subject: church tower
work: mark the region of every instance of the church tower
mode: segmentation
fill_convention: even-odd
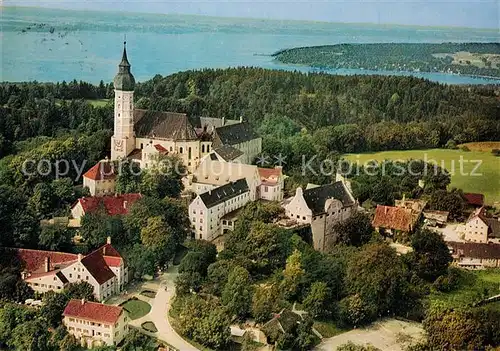
[[[133,96],[134,94],[135,80],[130,70],[131,66],[127,59],[126,46],[126,41],[124,44],[122,59],[119,65],[119,70],[114,79],[114,91],[115,95],[114,108],[114,134],[111,139],[111,159],[114,160],[127,157],[135,148],[134,122],[133,118],[134,112],[134,103]]]

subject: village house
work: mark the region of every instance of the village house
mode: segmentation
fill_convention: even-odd
[[[91,195],[94,196],[102,196],[114,194],[115,190],[115,186],[116,176],[114,167],[113,163],[106,159],[99,162],[87,171],[83,176],[83,186],[88,188]]]
[[[189,217],[194,231],[196,239],[202,239],[210,241],[216,238],[224,233],[224,229],[231,229],[235,226],[233,222],[236,218],[230,217],[223,218],[229,214],[239,209],[251,201],[251,193],[246,179],[242,178],[235,181],[207,191],[196,196],[189,206]]]
[[[49,291],[62,291],[67,284],[85,281],[93,287],[96,300],[103,300],[123,290],[124,285],[128,282],[128,269],[123,259],[116,249],[112,245],[109,237],[107,243],[96,250],[87,255],[28,249],[15,249],[18,257],[24,267],[21,273],[22,278],[34,291],[42,293]]]
[[[77,202],[72,206],[71,211],[72,217],[79,222],[84,215],[102,209],[110,216],[121,215],[126,215],[133,204],[142,197],[141,194],[136,193],[104,196],[99,197],[95,196],[91,197],[83,197],[77,200]]]
[[[411,210],[412,216],[412,223],[413,227],[418,222],[422,215],[423,209],[424,209],[426,205],[426,201],[421,200],[417,199],[406,199],[405,195],[403,195],[403,199],[399,200],[395,200],[395,206]]]
[[[434,226],[444,227],[448,221],[449,213],[448,211],[438,211],[436,210],[432,211],[428,210],[430,211],[424,211],[423,213],[424,221],[427,225]]]
[[[463,195],[464,199],[469,206],[475,208],[481,207],[484,206],[484,195],[479,193],[464,193]]]
[[[294,220],[299,224],[309,224],[311,227],[313,247],[317,250],[322,251],[326,249],[328,242],[334,237],[333,225],[338,222],[345,220],[354,214],[358,208],[358,203],[354,198],[346,185],[344,181],[338,181],[332,184],[317,186],[304,190],[300,187],[296,189],[295,196],[283,201],[283,206],[287,217]]]
[[[183,113],[166,112],[136,109],[134,105],[134,97],[135,79],[132,74],[125,47],[123,53],[118,72],[114,79],[115,98],[114,105],[114,134],[111,139],[111,160],[130,158],[146,168],[152,165],[159,154],[177,155],[186,167],[189,173],[194,172],[203,157],[210,154],[212,150],[218,150],[218,155],[224,158],[228,150],[237,149],[243,154],[237,156],[242,163],[250,163],[262,150],[262,140],[243,119],[233,120],[204,117],[189,117]],[[226,145],[232,149],[223,149]]]
[[[492,243],[454,242],[446,242],[449,248],[453,258],[453,263],[459,267],[464,268],[471,269],[500,268],[500,244]]]
[[[63,323],[66,328],[68,333],[72,335],[84,345],[89,348],[104,346],[111,346],[119,344],[128,332],[128,324],[129,318],[126,310],[119,306],[105,305],[100,303],[71,299],[65,307],[63,314]]]
[[[411,209],[400,207],[377,205],[374,218],[372,222],[373,227],[379,232],[395,236],[398,233],[409,233],[414,230],[413,221],[414,216]]]
[[[485,243],[492,242],[496,243],[500,243],[500,219],[491,218],[487,217],[486,211],[484,207],[482,207],[475,210],[469,217],[466,223],[465,228],[465,240],[470,242]]]
[[[278,166],[274,168],[258,168],[258,172],[260,177],[260,184],[258,192],[260,199],[271,201],[279,201],[283,200],[284,188],[284,176],[282,172],[282,167]]]

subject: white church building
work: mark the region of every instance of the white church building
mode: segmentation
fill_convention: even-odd
[[[119,65],[119,70],[114,79],[115,100],[114,105],[114,134],[111,139],[111,161],[130,158],[138,162],[141,167],[150,167],[159,154],[176,154],[181,158],[189,173],[193,173],[203,157],[221,148],[226,154],[229,147],[239,154],[239,160],[244,163],[250,163],[262,150],[262,140],[242,118],[238,120],[228,120],[224,118],[195,117],[182,113],[167,112],[138,109],[134,108],[134,97],[135,79],[131,72],[131,66],[127,57],[126,47],[124,46],[122,59]]]

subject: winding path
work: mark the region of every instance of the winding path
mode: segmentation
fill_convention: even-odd
[[[170,303],[175,291],[175,280],[178,274],[177,271],[177,267],[170,267],[167,271],[163,273],[157,286],[157,292],[154,299],[149,299],[149,303],[151,304],[151,311],[145,316],[131,322],[132,325],[142,330],[140,331],[153,336],[167,343],[180,351],[197,351],[199,350],[183,339],[172,327],[168,318],[168,312],[170,308]],[[150,333],[145,331],[141,328],[141,324],[147,321],[152,321],[155,325],[158,331],[157,333]]]

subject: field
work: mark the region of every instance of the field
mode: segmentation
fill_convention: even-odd
[[[494,149],[500,150],[500,141],[492,141],[490,142],[473,142],[462,144],[459,145],[459,148],[463,147],[467,147],[469,150],[473,151],[490,152]]]
[[[458,307],[477,302],[485,298],[500,294],[500,269],[491,269],[487,270],[471,271],[461,271],[462,275],[460,279],[459,288],[447,293],[433,292],[429,297],[430,302],[442,302],[451,307]],[[498,303],[490,305],[493,306]]]
[[[95,100],[89,99],[85,101],[87,101],[95,107],[102,107],[107,105],[111,100],[112,99],[97,99]]]
[[[430,149],[427,150],[389,151],[383,152],[345,155],[345,158],[361,165],[371,160],[382,161],[386,159],[395,160],[421,159],[428,162],[436,161],[440,167],[441,166],[447,169],[451,174],[451,187],[459,188],[466,192],[474,192],[484,194],[486,203],[492,205],[496,202],[500,202],[500,157],[496,157],[489,152],[436,149]]]

